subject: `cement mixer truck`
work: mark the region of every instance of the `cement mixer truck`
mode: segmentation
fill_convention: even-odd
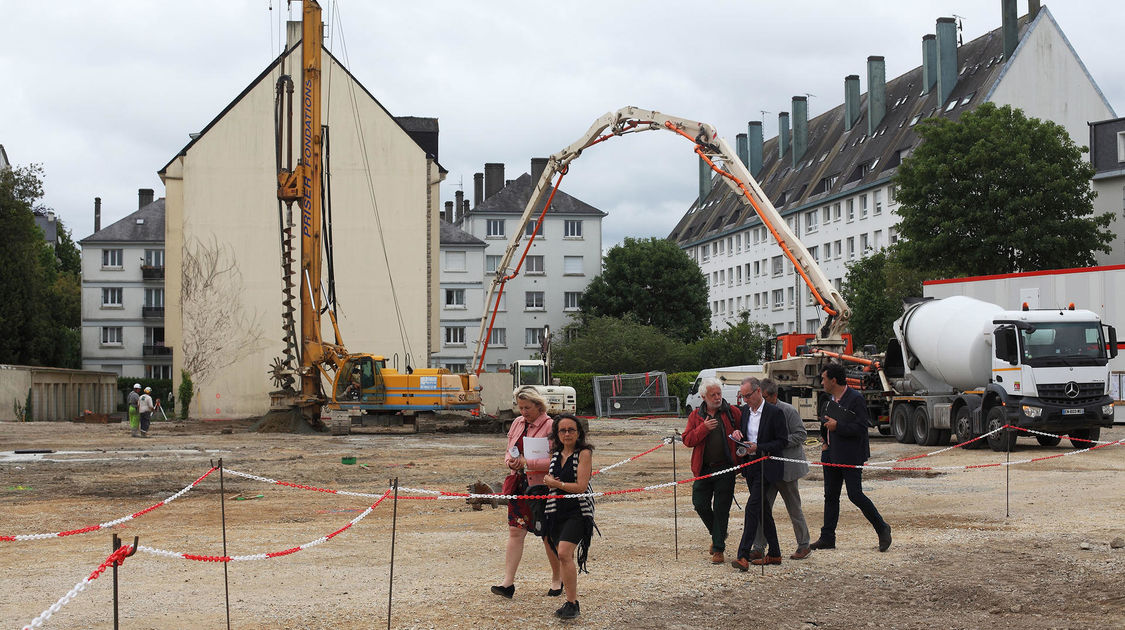
[[[1074,448],[1085,448],[1100,435],[1100,429],[1113,424],[1113,400],[1109,393],[1109,360],[1117,355],[1116,329],[1101,322],[1097,314],[1087,310],[1057,309],[1008,311],[996,305],[963,296],[940,299],[922,299],[906,303],[903,315],[893,325],[895,336],[888,345],[882,367],[892,392],[886,397],[893,435],[899,442],[926,445],[946,444],[953,433],[963,442],[1008,425],[1070,436]],[[986,442],[995,451],[1011,451],[1020,432],[1009,429],[989,435]],[[1057,446],[1060,437],[1035,436],[1042,445]],[[984,446],[981,439],[972,446]]]

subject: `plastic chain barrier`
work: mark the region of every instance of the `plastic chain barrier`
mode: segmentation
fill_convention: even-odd
[[[71,530],[51,533],[29,534],[6,536],[0,536],[0,541],[18,541],[37,540],[83,534],[113,527],[134,519],[150,512],[171,502],[187,493],[218,468],[213,467],[193,482],[176,493],[160,502],[142,510],[121,518],[99,524]]]
[[[89,583],[96,579],[111,565],[122,566],[125,557],[130,555],[132,547],[128,545],[123,545],[112,553],[87,577],[76,585],[55,603],[45,610],[22,629],[27,630],[41,627],[50,617],[77,596],[80,592],[84,591]]]
[[[289,549],[275,552],[237,556],[213,556],[170,551],[139,545],[137,551],[159,556],[203,562],[233,562],[263,560],[289,555],[324,543],[347,530],[370,514],[393,491],[387,490],[377,501],[341,528],[327,535]]]

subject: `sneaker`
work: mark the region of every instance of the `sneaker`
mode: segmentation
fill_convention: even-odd
[[[561,619],[574,619],[580,615],[580,609],[579,602],[575,601],[575,602],[566,601],[555,613],[556,616]]]
[[[509,599],[513,598],[515,589],[514,584],[507,586],[491,586],[491,592],[493,593]]]

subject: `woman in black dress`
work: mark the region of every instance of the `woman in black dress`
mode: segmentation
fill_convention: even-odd
[[[555,614],[562,619],[574,619],[580,613],[577,595],[577,577],[579,570],[584,571],[588,550],[594,527],[592,497],[571,499],[553,498],[557,496],[589,493],[592,473],[592,451],[594,447],[587,442],[585,429],[573,415],[563,414],[555,419],[552,436],[555,447],[548,473],[543,479],[543,483],[552,490],[553,497],[548,499],[544,510],[548,527],[548,542],[555,549],[561,565],[562,580],[567,600]]]

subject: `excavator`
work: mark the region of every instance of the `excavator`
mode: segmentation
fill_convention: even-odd
[[[324,430],[323,410],[340,411],[353,418],[364,415],[382,416],[387,424],[413,424],[417,431],[417,419],[445,411],[474,411],[480,407],[480,391],[475,374],[458,375],[441,368],[411,368],[407,361],[405,374],[390,366],[385,355],[350,352],[344,345],[336,317],[331,247],[321,248],[328,234],[323,205],[325,198],[322,153],[326,131],[321,122],[321,81],[322,35],[321,8],[315,0],[303,0],[302,39],[302,76],[300,82],[300,160],[294,166],[292,152],[294,146],[292,117],[294,82],[290,76],[281,76],[277,82],[276,121],[278,181],[277,191],[282,257],[284,354],[273,361],[270,373],[277,390],[271,393],[271,410],[298,410],[308,424]],[[300,273],[294,272],[294,202],[300,208]],[[328,342],[321,336],[321,315],[327,312],[334,332],[334,342]],[[323,259],[327,253],[329,290],[327,303],[321,289]],[[298,336],[295,301],[300,305],[300,324]],[[325,391],[323,380],[331,384]]]
[[[883,373],[873,361],[850,355],[850,335],[845,333],[851,312],[845,300],[770,201],[746,167],[711,125],[634,107],[626,107],[599,117],[577,141],[551,156],[528,201],[514,234],[522,235],[540,203],[547,197],[538,216],[535,230],[513,269],[512,263],[518,250],[518,239],[513,239],[500,262],[488,290],[485,303],[493,304],[492,319],[506,283],[517,275],[546,213],[571,163],[587,149],[613,138],[646,131],[664,130],[676,134],[693,143],[695,152],[743,202],[750,205],[810,290],[818,308],[826,314],[824,324],[809,338],[800,340],[807,351],[765,363],[766,375],[778,381],[782,389],[793,399],[815,400],[815,391],[819,389],[819,369],[828,358],[838,358],[878,375],[888,390]],[[473,362],[479,374],[487,349],[491,320],[487,311],[482,318]]]

